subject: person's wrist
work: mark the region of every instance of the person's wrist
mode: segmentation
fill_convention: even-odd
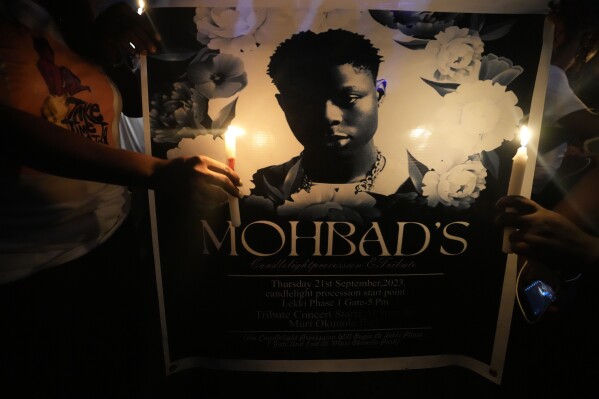
[[[147,178],[146,185],[148,189],[155,190],[159,188],[164,184],[169,182],[164,182],[164,171],[167,166],[171,163],[171,160],[162,159],[154,158],[153,163],[151,167],[151,171]]]

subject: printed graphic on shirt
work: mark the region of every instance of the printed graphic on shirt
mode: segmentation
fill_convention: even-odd
[[[77,93],[84,91],[92,91],[90,86],[82,84],[81,79],[65,66],[55,64],[54,52],[48,41],[44,38],[37,37],[33,39],[33,45],[39,56],[36,65],[46,84],[49,94],[44,101],[41,111],[43,117],[54,124],[70,130],[92,141],[108,145],[108,123],[104,120],[98,103],[89,103],[76,97]]]

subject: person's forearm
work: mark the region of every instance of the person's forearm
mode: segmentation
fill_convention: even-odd
[[[105,145],[94,143],[74,133],[50,123],[43,119],[27,113],[4,105],[0,105],[0,114],[4,123],[5,130],[1,156],[19,164],[60,176],[123,185],[153,188],[153,175],[157,168],[168,162],[147,155],[113,148]]]

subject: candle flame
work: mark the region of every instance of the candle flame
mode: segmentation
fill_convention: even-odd
[[[236,138],[246,133],[244,130],[238,127],[234,126],[229,126],[227,130],[224,134],[225,148],[227,159],[234,159],[236,155]]]
[[[224,135],[224,138],[226,147],[234,150],[236,145],[236,138],[244,134],[244,130],[238,127],[234,126],[229,126],[227,130]]]
[[[521,146],[523,146],[523,147],[527,145],[530,139],[531,135],[530,129],[525,125],[522,125],[520,129],[520,136]]]
[[[138,0],[138,5],[139,7],[137,11],[140,16],[142,14],[144,10],[145,4],[144,0]]]

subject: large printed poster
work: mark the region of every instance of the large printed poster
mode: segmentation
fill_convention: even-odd
[[[500,382],[514,300],[515,257],[502,252],[502,231],[493,224],[495,202],[507,192],[514,154],[521,144],[518,133],[524,124],[533,131],[524,190],[530,189],[548,60],[545,17],[539,10],[472,8],[409,9],[381,7],[379,2],[281,2],[238,6],[236,2],[159,2],[147,10],[165,45],[159,53],[143,60],[148,151],[162,158],[203,154],[229,164],[242,176],[244,197],[220,208],[206,209],[189,198],[151,195],[154,237],[167,373],[197,366],[236,370],[306,372],[396,370],[457,365],[466,367],[493,381]]]

